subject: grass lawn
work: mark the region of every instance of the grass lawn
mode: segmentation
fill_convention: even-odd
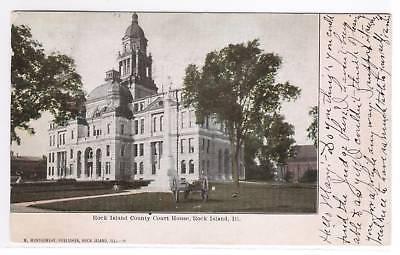
[[[260,183],[242,183],[240,186],[240,196],[232,199],[233,188],[233,184],[223,183],[210,184],[209,200],[206,202],[201,201],[199,193],[191,194],[187,200],[181,199],[180,203],[175,203],[171,194],[165,193],[145,193],[99,198],[59,202],[45,204],[35,205],[35,207],[60,211],[82,211],[91,212],[95,211],[130,212],[227,212],[284,213],[315,213],[317,200],[317,187],[314,185],[298,185],[288,184],[279,186]],[[216,190],[210,190],[213,185]]]
[[[12,192],[10,197],[11,203],[27,202],[52,199],[63,198],[77,197],[95,195],[107,194],[116,192],[111,189],[96,189],[94,190],[72,190],[62,191],[40,192],[15,192],[17,193]]]

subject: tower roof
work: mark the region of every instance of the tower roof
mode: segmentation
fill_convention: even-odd
[[[145,39],[145,35],[143,29],[139,26],[138,21],[138,15],[135,13],[133,13],[132,17],[132,21],[131,23],[126,30],[125,33],[124,37],[135,38]]]

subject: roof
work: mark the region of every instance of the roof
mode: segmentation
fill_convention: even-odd
[[[43,157],[31,156],[11,156],[12,161],[13,160],[20,161],[43,161],[44,159]]]
[[[135,12],[132,16],[132,22],[126,30],[125,32],[125,36],[123,37],[136,38],[145,39],[144,31],[143,30],[138,24],[138,16]]]
[[[97,87],[91,91],[88,95],[87,100],[90,101],[106,98],[109,93],[114,94],[114,93],[118,94],[122,97],[126,98],[128,102],[132,102],[133,99],[130,90],[125,86],[121,85],[116,81],[109,80],[108,82]]]
[[[308,161],[317,161],[317,151],[314,145],[297,145],[293,147],[294,152],[294,156],[288,159],[288,162],[296,162],[303,161],[301,162]]]

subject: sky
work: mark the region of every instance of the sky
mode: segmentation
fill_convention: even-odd
[[[297,101],[283,104],[282,113],[288,122],[295,126],[295,139],[298,144],[313,144],[307,137],[306,130],[312,120],[307,113],[312,106],[317,105],[318,95],[318,16],[311,14],[295,14],[241,13],[138,13],[139,22],[148,40],[148,51],[153,55],[153,77],[160,91],[169,87],[182,87],[184,72],[187,65],[193,63],[201,66],[208,52],[221,49],[231,43],[241,43],[258,38],[262,49],[266,52],[273,52],[282,57],[282,65],[278,75],[278,82],[288,81],[302,90],[301,96]],[[117,69],[116,59],[118,51],[122,49],[121,40],[125,31],[131,22],[131,12],[17,12],[13,14],[12,23],[16,25],[26,24],[30,27],[34,39],[40,41],[47,53],[58,52],[69,55],[75,60],[79,74],[81,75],[84,89],[87,93],[104,82],[105,72],[113,68]],[[48,142],[47,129],[51,116],[44,112],[41,118],[30,123],[36,132],[35,136],[22,132],[18,132],[22,140],[21,145],[12,144],[11,149],[20,155],[40,156],[46,154]]]

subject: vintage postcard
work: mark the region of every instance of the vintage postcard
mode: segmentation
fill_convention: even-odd
[[[10,197],[10,235],[13,245],[21,246],[69,244],[73,246],[166,244],[221,245],[389,245],[391,238],[391,169],[390,164],[392,15],[385,13],[205,13],[163,12],[13,11],[10,27],[11,38]]]

